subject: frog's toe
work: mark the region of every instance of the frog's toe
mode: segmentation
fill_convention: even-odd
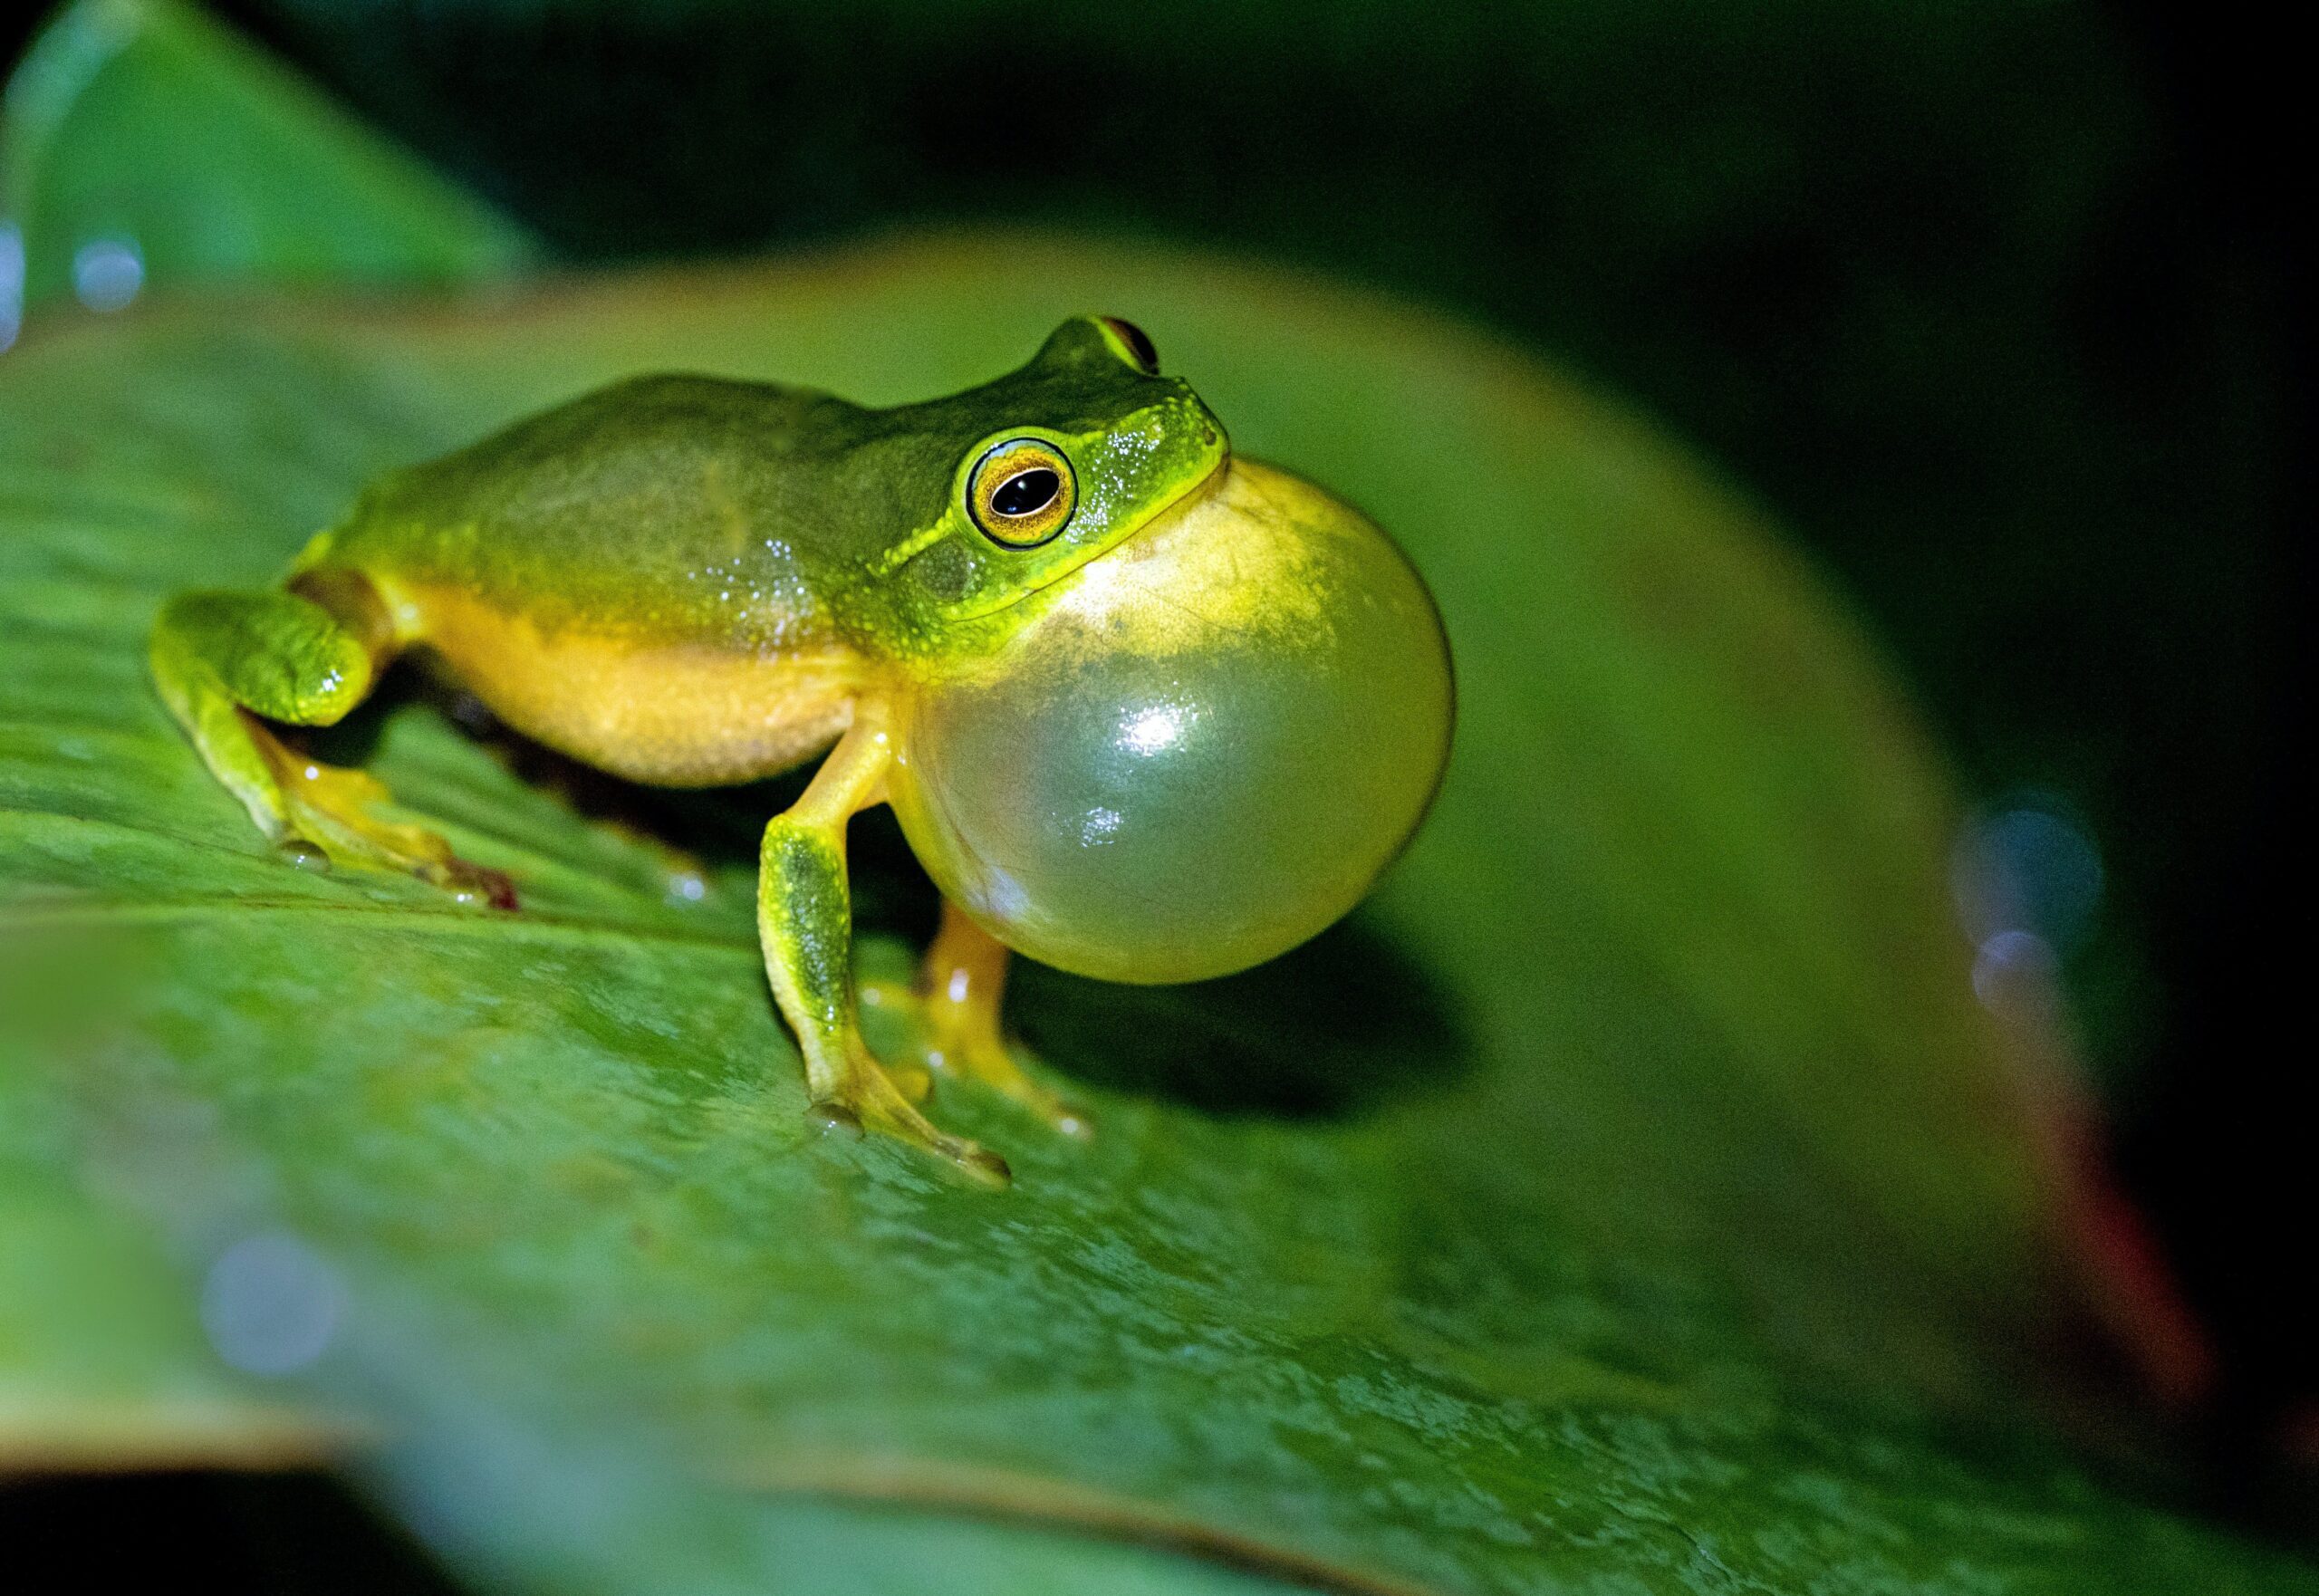
[[[894,1086],[909,1103],[922,1104],[931,1097],[934,1082],[933,1062],[923,1042],[923,1005],[907,983],[867,977],[857,984],[857,999],[863,1010],[878,1014],[896,1016],[900,1032],[908,1038],[900,1056],[892,1058],[883,1065]],[[883,1044],[892,1034],[886,1031],[881,1034],[880,1056],[890,1054],[892,1050]]]
[[[1091,1140],[1094,1132],[1092,1118],[1086,1111],[1026,1074],[1002,1043],[996,1058],[986,1057],[962,1072],[1015,1101],[1056,1132],[1079,1140]]]
[[[970,1139],[942,1131],[903,1098],[896,1083],[872,1065],[829,1096],[813,1101],[806,1109],[809,1120],[825,1132],[837,1132],[857,1138],[872,1130],[930,1152],[977,1184],[1002,1188],[1012,1183],[1011,1169],[1005,1158]]]
[[[931,1098],[933,1088],[933,1072],[925,1063],[915,1059],[897,1061],[887,1065],[888,1072],[899,1092],[911,1104],[923,1104]]]
[[[284,801],[284,824],[275,848],[303,868],[334,867],[409,874],[439,888],[458,901],[511,911],[519,907],[514,881],[505,873],[460,858],[443,837],[428,829],[383,818],[375,810],[390,797],[385,786],[365,774],[291,755],[276,762],[275,775]]]
[[[961,1028],[930,1025],[926,1060],[934,1072],[948,1077],[973,1080],[1008,1097],[1059,1133],[1085,1141],[1092,1137],[1092,1117],[1029,1074],[1017,1060],[1017,1050],[999,1037],[980,1033],[975,1028]]]
[[[473,863],[454,852],[446,840],[422,828],[373,822],[359,825],[301,815],[296,831],[277,843],[277,851],[296,852],[295,861],[309,869],[316,853],[327,860],[327,867],[409,875],[432,885],[459,903],[512,912],[520,907],[515,883],[505,872]]]
[[[422,868],[414,872],[443,889],[459,901],[478,904],[506,912],[516,912],[521,906],[514,881],[505,872],[475,865],[455,855],[447,855],[441,864]]]
[[[888,980],[863,982],[859,995],[865,1007],[900,1016],[909,1038],[904,1061],[888,1067],[897,1085],[913,1103],[926,1101],[935,1080],[973,1081],[1009,1097],[1057,1132],[1083,1140],[1092,1137],[1092,1117],[1027,1073],[1017,1060],[1017,1050],[996,1033],[995,1020],[979,1007],[931,999],[907,985]]]

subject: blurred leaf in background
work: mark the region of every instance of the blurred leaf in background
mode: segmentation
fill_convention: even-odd
[[[504,276],[523,267],[536,253],[525,234],[331,106],[307,83],[190,8],[170,12],[168,26],[157,28],[136,0],[73,5],[42,37],[38,53],[10,82],[0,175],[13,226],[35,240],[61,241],[25,255],[14,310],[72,295],[100,310],[128,303],[149,274],[174,281],[233,280],[263,259],[274,281],[433,283]]]

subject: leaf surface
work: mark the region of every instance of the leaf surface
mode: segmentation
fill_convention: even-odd
[[[1938,767],[1856,639],[1745,505],[1638,422],[1476,334],[1354,294],[1202,256],[972,236],[916,240],[749,271],[574,285],[492,306],[188,303],[39,330],[0,365],[0,861],[14,931],[91,937],[118,979],[15,1088],[70,1104],[102,1189],[130,1191],[198,1274],[256,1236],[303,1259],[281,1312],[324,1319],[293,1389],[360,1408],[390,1431],[384,1476],[437,1534],[489,1565],[577,1587],[845,1589],[923,1553],[963,1589],[1084,1588],[1125,1537],[1342,1588],[1469,1591],[2250,1591],[2309,1588],[2303,1572],[2104,1487],[2025,1417],[2040,1340],[2070,1326],[2016,1043],[1975,1001],[1943,882],[1949,816]],[[1131,992],[1026,971],[1014,1017],[1100,1119],[1092,1147],[1065,1145],[965,1087],[938,1110],[1015,1160],[1012,1193],[962,1190],[900,1147],[815,1136],[754,950],[747,870],[775,791],[676,799],[615,792],[623,824],[589,818],[406,687],[332,742],[525,893],[519,918],[466,911],[402,880],[303,874],[273,857],[173,732],[142,678],[142,631],[173,588],[265,581],[370,476],[618,374],[660,367],[803,380],[881,403],[966,385],[1018,361],[1062,313],[1131,315],[1225,418],[1236,445],[1343,490],[1400,536],[1439,593],[1460,667],[1462,729],[1440,807],[1416,847],[1354,922],[1263,972],[1193,988]],[[930,906],[890,826],[856,824],[869,965],[898,968]],[[1242,1579],[1136,1552],[1137,1580]],[[700,855],[707,887],[688,898],[658,835]]]

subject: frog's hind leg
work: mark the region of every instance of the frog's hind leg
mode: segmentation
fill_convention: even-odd
[[[285,745],[266,723],[332,726],[364,698],[394,651],[390,627],[374,593],[360,577],[343,573],[303,580],[295,591],[193,591],[170,600],[157,620],[149,653],[153,677],[164,701],[219,782],[239,799],[260,829],[286,851],[306,860],[416,874],[467,899],[514,908],[513,888],[503,874],[467,864],[431,831],[380,818],[373,809],[389,796],[383,785],[366,774],[322,764]]]

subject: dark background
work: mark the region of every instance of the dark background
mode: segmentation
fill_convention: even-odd
[[[2247,5],[1576,0],[1535,8],[1444,0],[1072,7],[932,0],[776,5],[236,0],[217,7],[382,127],[585,262],[741,252],[917,221],[1001,219],[1191,241],[1282,257],[1450,308],[1525,342],[1660,416],[1779,514],[1881,640],[1983,804],[2028,793],[2074,816],[2102,854],[2108,892],[2064,974],[2118,1134],[2120,1164],[2224,1352],[2224,1397],[2200,1429],[2220,1505],[2277,1528],[2309,1530],[2311,1454],[2319,1450],[2318,1319],[2290,1298],[2310,1264],[2314,1189],[2302,1088],[2314,1044],[2302,1018],[2311,879],[2302,686],[2304,377],[2288,335],[2301,285],[2285,224],[2311,186],[2287,118],[2305,104],[2301,58]]]

